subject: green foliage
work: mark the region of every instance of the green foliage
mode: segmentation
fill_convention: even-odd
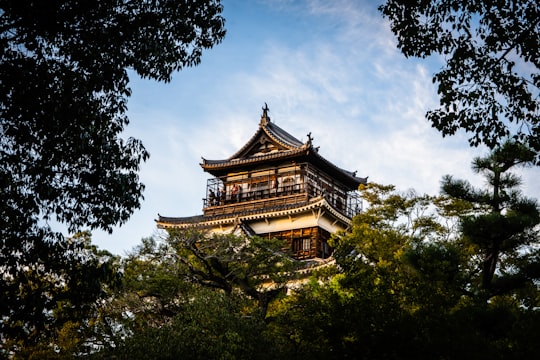
[[[188,297],[181,298],[177,301],[178,311],[174,317],[168,322],[159,327],[146,326],[138,329],[135,333],[119,343],[116,348],[96,354],[95,358],[109,358],[113,356],[121,358],[148,359],[267,359],[275,358],[271,355],[270,344],[260,335],[265,326],[264,320],[255,314],[248,313],[245,308],[251,306],[244,297],[202,287],[194,286]]]
[[[0,354],[5,355],[13,351],[17,358],[26,358],[33,354],[40,353],[42,358],[46,354],[68,357],[75,353],[86,352],[94,345],[99,345],[103,340],[96,328],[95,324],[101,316],[104,302],[114,292],[120,281],[119,260],[106,251],[101,251],[91,244],[89,232],[76,234],[63,246],[61,257],[58,251],[52,252],[46,262],[20,270],[20,277],[10,278],[3,275],[3,299],[21,299],[16,311],[12,310],[10,318],[2,319],[2,345]],[[11,304],[1,303],[5,310]]]
[[[440,97],[440,107],[427,113],[428,120],[445,136],[454,134],[461,129],[471,134],[469,141],[474,146],[483,143],[494,149],[502,140],[512,136],[525,143],[536,152],[536,163],[540,162],[540,123],[538,115],[540,109],[537,94],[540,87],[540,37],[539,10],[535,0],[475,0],[471,1],[449,0],[412,1],[404,0],[386,0],[379,9],[390,22],[390,26],[398,41],[398,46],[404,55],[423,58],[436,54],[442,55],[446,63],[439,72],[434,75],[433,81],[438,84],[438,93]]]
[[[336,275],[327,281],[328,269],[322,277],[316,278],[285,300],[274,316],[276,320],[269,325],[269,330],[278,339],[277,343],[290,358],[341,358],[390,359],[422,357],[437,357],[436,345],[426,343],[421,337],[426,336],[444,322],[444,314],[459,303],[461,293],[457,281],[453,281],[459,274],[460,257],[450,248],[445,247],[449,229],[440,223],[433,197],[420,196],[413,192],[399,193],[391,186],[370,184],[361,188],[361,195],[368,203],[366,210],[354,218],[352,231],[333,238]]]
[[[121,132],[128,125],[127,100],[130,95],[128,69],[140,76],[161,81],[169,81],[173,72],[199,63],[202,51],[220,42],[224,36],[222,8],[218,0],[201,0],[188,2],[173,0],[144,1],[102,0],[48,2],[22,0],[0,2],[0,199],[0,263],[1,269],[0,332],[10,339],[33,339],[48,326],[51,312],[63,298],[57,298],[59,283],[67,274],[83,272],[78,253],[81,247],[68,241],[49,227],[49,220],[65,223],[71,234],[86,228],[111,231],[114,226],[125,222],[140,204],[144,187],[138,176],[139,165],[150,156],[139,140],[120,138]],[[92,288],[91,279],[101,277],[87,274],[88,280],[80,279],[80,286]],[[89,299],[76,297],[68,300],[83,302]]]
[[[459,359],[464,358],[487,359],[516,359],[534,357],[539,348],[534,339],[538,326],[538,307],[539,293],[536,281],[527,281],[510,293],[496,295],[487,303],[481,289],[481,262],[484,252],[460,233],[459,217],[487,211],[485,206],[446,196],[436,197],[419,196],[413,192],[399,193],[391,186],[371,184],[360,189],[363,197],[368,203],[365,211],[354,218],[352,231],[333,238],[335,264],[333,277],[327,278],[333,271],[329,269],[284,300],[276,310],[267,331],[273,338],[285,358],[352,358],[375,359],[430,358]],[[529,265],[529,274],[536,272],[537,253],[529,252],[513,257],[512,266],[501,267],[497,279],[515,281],[517,264],[523,262]],[[459,182],[453,189],[474,189],[467,182]],[[469,198],[486,199],[483,197],[469,194]]]
[[[270,302],[284,291],[286,282],[295,276],[293,271],[298,264],[284,251],[282,242],[276,239],[268,239],[257,237],[249,237],[230,235],[216,235],[208,236],[202,232],[190,230],[171,230],[163,243],[156,249],[161,256],[170,256],[179,267],[180,275],[186,280],[203,286],[222,290],[230,294],[235,288],[258,302],[260,311],[265,315]]]
[[[516,188],[522,183],[517,175],[507,172],[517,166],[529,164],[534,158],[533,153],[525,147],[515,142],[507,142],[486,157],[478,158],[473,161],[473,170],[485,176],[489,189],[476,189],[467,182],[447,176],[442,181],[442,191],[451,197],[470,202],[475,211],[468,214],[462,214],[460,223],[464,244],[474,248],[479,258],[478,273],[481,278],[476,281],[480,286],[481,297],[486,300],[494,296],[514,293],[517,289],[531,285],[540,278],[537,247],[539,236],[537,226],[540,222],[540,211],[535,200],[524,197]],[[475,283],[475,276],[471,275],[471,281]]]
[[[116,326],[116,333],[108,347],[96,354],[96,358],[112,356],[143,358],[187,358],[194,359],[213,358],[230,359],[273,358],[272,340],[263,336],[267,307],[280,295],[284,294],[284,283],[295,276],[294,269],[295,262],[285,253],[281,251],[282,244],[274,239],[248,238],[231,235],[219,235],[209,236],[203,232],[191,230],[171,230],[164,238],[144,238],[142,243],[124,262],[123,286],[110,304],[108,315]]]
[[[297,277],[295,271],[297,262],[282,250],[282,243],[276,239],[250,238],[232,235],[217,235],[209,236],[201,231],[172,229],[161,238],[146,238],[123,263],[124,274],[122,291],[118,293],[110,309],[112,316],[136,332],[147,326],[160,327],[172,321],[181,311],[183,299],[190,298],[193,287],[203,287],[234,296],[239,293],[255,302],[253,306],[260,316],[265,317],[269,304],[284,293],[286,282]]]

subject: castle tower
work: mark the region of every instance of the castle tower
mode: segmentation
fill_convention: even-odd
[[[328,258],[332,251],[327,242],[332,233],[350,228],[352,217],[361,210],[361,203],[357,190],[359,185],[367,183],[367,178],[356,177],[356,172],[350,172],[340,168],[319,155],[318,147],[313,147],[311,133],[307,135],[307,141],[303,143],[272,122],[268,114],[269,110],[265,103],[257,131],[245,145],[228,159],[220,160],[203,160],[201,167],[213,177],[208,180],[202,215],[187,217],[165,217],[160,215],[156,221],[159,228],[201,228],[216,233],[233,233],[283,239],[284,245],[289,247],[297,259]]]

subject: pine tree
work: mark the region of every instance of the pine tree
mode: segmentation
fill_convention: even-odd
[[[519,166],[524,166],[532,163],[535,153],[520,143],[509,141],[494,150],[487,156],[474,159],[472,167],[475,172],[484,176],[487,182],[488,188],[482,189],[475,188],[467,181],[454,179],[449,174],[442,179],[442,192],[450,197],[472,203],[474,211],[461,216],[460,225],[464,241],[474,248],[479,255],[477,286],[482,298],[486,300],[498,295],[508,294],[523,288],[540,278],[540,253],[534,249],[533,245],[538,243],[539,237],[537,226],[540,222],[540,212],[536,200],[525,197],[518,188],[521,184],[521,177],[508,171]]]

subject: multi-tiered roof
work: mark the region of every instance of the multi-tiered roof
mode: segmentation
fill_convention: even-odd
[[[345,170],[333,164],[319,154],[319,148],[313,146],[311,134],[308,134],[306,142],[302,142],[271,121],[265,106],[256,132],[243,147],[226,160],[203,160],[201,167],[214,177],[208,180],[206,197],[204,201],[203,215],[187,217],[167,217],[159,216],[158,226],[163,228],[178,227],[203,227],[220,232],[235,231],[250,235],[282,234],[288,231],[300,230],[301,237],[306,235],[308,229],[321,228],[319,232],[310,229],[309,234],[318,234],[322,231],[330,233],[350,227],[351,218],[360,210],[360,203],[356,191],[359,185],[367,183],[367,178],[356,177],[356,173]]]

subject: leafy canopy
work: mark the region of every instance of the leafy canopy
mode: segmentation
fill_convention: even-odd
[[[164,81],[169,81],[173,72],[199,63],[202,50],[220,42],[224,35],[220,1],[203,1],[185,2],[169,0],[155,1],[63,1],[45,2],[24,0],[0,2],[0,72],[2,79],[0,86],[0,163],[2,199],[9,199],[2,204],[2,219],[7,223],[17,224],[16,216],[47,220],[52,218],[66,223],[73,232],[84,226],[111,230],[112,226],[126,221],[135,208],[139,207],[144,186],[138,182],[139,164],[149,156],[140,141],[131,138],[126,141],[118,136],[129,121],[126,115],[127,99],[131,92],[128,86],[128,69],[133,69],[139,76]],[[19,229],[11,225],[4,235],[20,235],[30,227],[22,225]]]
[[[535,0],[474,0],[470,1],[452,0],[387,0],[379,9],[390,22],[391,29],[397,38],[399,48],[404,55],[424,58],[439,53],[446,63],[434,76],[433,81],[438,84],[438,93],[440,97],[440,107],[427,113],[428,120],[445,136],[454,134],[461,129],[470,133],[469,144],[476,146],[482,143],[492,148],[502,143],[503,138],[513,137],[525,143],[537,153],[536,162],[540,162],[540,104],[538,100],[540,85],[540,8]]]
[[[537,207],[520,204],[535,204],[517,193],[515,178],[505,171],[530,159],[531,152],[514,143],[510,143],[486,156],[475,161],[475,165],[492,164],[481,168],[490,183],[496,178],[491,169],[506,169],[500,177],[499,200],[493,201],[493,187],[475,189],[464,181],[446,187],[448,176],[443,183],[447,193],[438,197],[418,195],[412,191],[400,193],[394,187],[370,183],[360,189],[361,195],[368,204],[363,212],[354,218],[351,232],[338,234],[332,239],[336,266],[317,273],[309,282],[284,299],[276,310],[268,329],[286,354],[291,354],[291,358],[354,358],[359,357],[373,359],[432,358],[458,359],[468,357],[478,359],[515,359],[536,357],[538,349],[535,333],[538,328],[540,293],[538,289],[538,231],[533,229],[539,220]],[[484,287],[485,261],[491,259],[499,239],[503,239],[497,253],[496,273],[487,273],[491,278],[489,290]],[[499,208],[493,222],[482,228],[480,223],[494,214],[494,208]],[[463,225],[466,218],[476,222],[471,231]]]
[[[14,278],[3,275],[0,295],[2,299],[0,309],[2,314],[10,314],[9,318],[3,316],[0,326],[2,337],[2,345],[0,349],[0,357],[6,356],[12,352],[16,354],[16,358],[27,358],[33,354],[36,358],[57,352],[62,356],[69,356],[75,352],[88,351],[98,346],[103,345],[105,334],[96,330],[96,323],[100,322],[104,305],[108,298],[114,294],[120,284],[121,277],[118,258],[93,246],[88,232],[81,232],[64,242],[56,242],[48,248],[43,246],[38,249],[45,252],[41,257],[42,262],[25,265]]]
[[[540,222],[540,210],[536,200],[523,196],[519,190],[521,179],[509,170],[530,164],[534,158],[534,152],[519,143],[509,141],[494,150],[487,156],[475,158],[473,162],[473,170],[485,177],[488,187],[484,189],[473,188],[468,181],[455,179],[447,174],[442,181],[442,192],[453,199],[469,202],[474,210],[460,215],[460,228],[463,246],[470,246],[478,255],[477,259],[471,259],[478,264],[476,274],[471,275],[472,282],[476,286],[481,299],[486,300],[498,295],[514,294],[527,287],[536,288],[540,275],[540,253],[538,249],[539,237],[538,226]]]
[[[132,263],[149,263],[153,267],[165,267],[177,277],[188,283],[222,291],[229,294],[238,291],[255,301],[263,317],[265,316],[270,302],[283,293],[287,282],[296,277],[295,270],[298,264],[289,254],[283,251],[283,245],[280,240],[257,237],[248,237],[232,235],[207,234],[201,231],[195,230],[170,229],[165,236],[157,241],[153,238],[145,239],[134,255]]]
[[[139,140],[120,138],[124,127],[128,125],[127,100],[130,95],[128,70],[144,78],[169,81],[174,71],[199,64],[202,52],[220,42],[226,34],[219,0],[182,1],[178,0],[105,0],[5,1],[0,2],[0,234],[1,294],[0,331],[13,326],[7,319],[17,319],[17,327],[25,332],[44,327],[43,318],[55,305],[55,299],[45,286],[33,287],[27,273],[39,269],[41,278],[57,278],[67,269],[77,265],[77,256],[69,256],[72,246],[49,226],[49,220],[66,224],[71,234],[86,228],[112,231],[113,226],[124,223],[140,204],[144,187],[139,181],[138,172],[141,163],[150,155]],[[21,284],[19,291],[14,284]]]
[[[295,280],[297,276],[295,272],[297,262],[282,250],[283,244],[280,240],[255,237],[236,236],[231,234],[212,235],[196,230],[169,229],[163,236],[147,238],[123,261],[122,287],[115,295],[106,312],[113,319],[111,347],[95,355],[107,358],[111,355],[140,358],[175,358],[179,356],[189,358],[276,358],[276,354],[268,351],[273,339],[262,336],[267,320],[268,307],[285,294],[285,286],[289,280]]]

